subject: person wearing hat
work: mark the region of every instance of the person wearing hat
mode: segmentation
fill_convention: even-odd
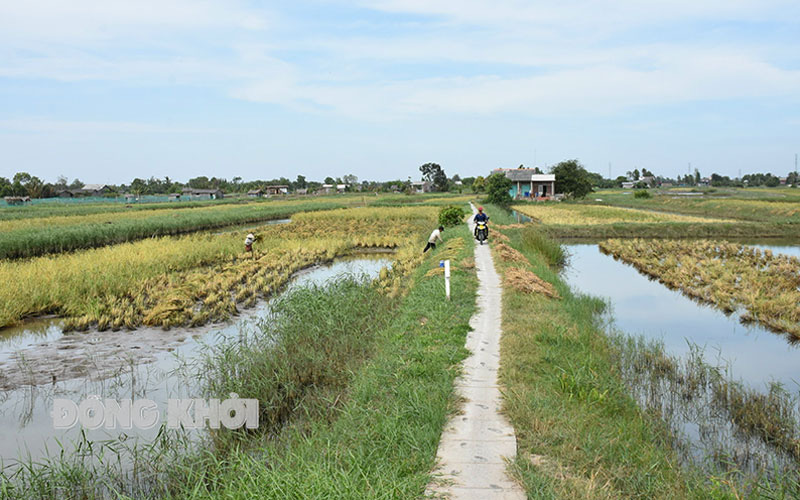
[[[443,226],[440,226],[432,232],[429,238],[426,246],[423,251],[424,254],[428,249],[435,249],[437,240],[443,243],[443,240],[441,236],[441,232],[445,230]]]
[[[478,207],[478,213],[474,216],[473,221],[475,222],[474,235],[477,239],[477,223],[482,222],[487,223],[489,219],[488,215],[484,213],[482,205]]]
[[[255,256],[253,252],[252,246],[256,239],[256,238],[253,233],[249,233],[246,237],[245,242],[245,250],[246,252],[250,252],[253,257],[254,258],[256,257]]]

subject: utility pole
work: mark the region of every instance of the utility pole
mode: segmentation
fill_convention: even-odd
[[[612,177],[612,173],[611,175],[612,169],[612,165],[610,161],[609,163],[609,181]]]

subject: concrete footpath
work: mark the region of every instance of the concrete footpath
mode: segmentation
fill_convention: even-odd
[[[437,454],[438,466],[435,472],[436,480],[429,485],[426,495],[433,498],[470,499],[526,499],[523,489],[506,474],[506,462],[516,456],[516,441],[513,429],[504,416],[500,415],[501,399],[497,378],[500,359],[500,348],[502,297],[500,278],[495,270],[488,244],[480,245],[476,242],[475,259],[479,282],[477,312],[470,320],[473,331],[468,334],[466,346],[472,354],[463,362],[463,374],[456,381],[456,393],[463,401],[460,411],[453,415],[444,428]]]

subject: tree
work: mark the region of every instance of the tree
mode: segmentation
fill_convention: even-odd
[[[486,180],[486,187],[487,195],[486,202],[504,206],[509,205],[512,201],[512,199],[509,192],[512,186],[512,181],[503,173],[498,173],[491,174]]]
[[[78,190],[82,189],[85,185],[80,179],[76,178],[75,178],[69,186],[70,190]]]
[[[485,182],[486,182],[484,177],[482,176],[477,176],[471,184],[473,192],[477,193],[485,191],[485,186],[486,188]]]
[[[420,172],[423,174],[423,180],[431,182],[435,191],[446,191],[448,186],[447,176],[441,166],[435,163],[426,163],[419,167]]]
[[[582,198],[593,191],[589,174],[577,159],[561,161],[551,169],[551,173],[556,175],[555,188],[556,192],[563,193],[573,198]],[[636,174],[638,179],[638,171],[634,171]]]
[[[298,175],[295,182],[295,188],[298,189],[306,189],[308,184],[307,183],[306,177],[302,175]]]
[[[356,184],[358,180],[358,177],[352,174],[348,174],[343,177],[343,180],[345,184],[352,185]]]

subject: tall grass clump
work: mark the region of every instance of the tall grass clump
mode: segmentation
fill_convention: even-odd
[[[322,285],[313,285],[289,290],[271,303],[270,314],[261,323],[257,332],[239,344],[212,349],[204,361],[204,377],[208,397],[224,397],[233,392],[244,398],[254,398],[260,401],[259,431],[271,434],[278,432],[283,424],[299,412],[305,417],[330,411],[338,394],[347,384],[360,363],[369,356],[374,344],[374,333],[386,325],[391,316],[390,309],[391,301],[367,283],[365,277],[345,276]]]
[[[546,260],[551,267],[558,268],[563,267],[567,260],[567,254],[561,245],[555,240],[550,238],[535,227],[526,227],[521,234],[522,244],[525,249],[537,252]]]

